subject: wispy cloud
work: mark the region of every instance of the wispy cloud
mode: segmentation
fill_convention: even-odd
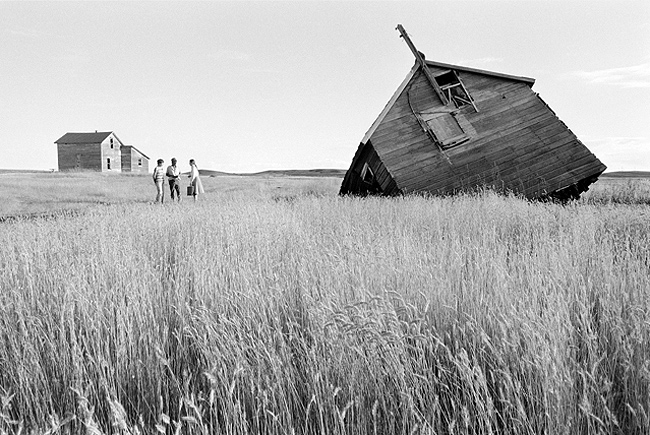
[[[650,61],[639,65],[591,71],[574,71],[572,75],[582,79],[591,84],[611,85],[626,88],[650,88]]]
[[[580,137],[583,142],[604,164],[608,166],[608,171],[631,170],[641,170],[646,171],[650,170],[650,138],[644,137],[622,137]]]

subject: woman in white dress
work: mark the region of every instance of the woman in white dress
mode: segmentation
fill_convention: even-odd
[[[193,158],[189,162],[191,168],[189,176],[190,180],[190,185],[193,186],[193,196],[195,201],[197,200],[198,194],[203,194],[204,190],[201,181],[199,171]]]

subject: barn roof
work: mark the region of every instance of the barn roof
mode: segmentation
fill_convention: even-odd
[[[474,68],[434,61],[426,60],[426,65],[446,69],[452,69],[458,71],[463,71],[491,76],[494,77],[516,81],[523,82],[532,88],[536,79],[522,76],[518,76]],[[420,67],[417,61],[395,92],[380,114],[363,137],[360,143],[365,144],[372,135],[376,129],[381,123],[388,112],[393,106],[399,97]]]
[[[137,148],[135,146],[131,145],[123,145],[123,147],[129,147],[135,150],[144,157],[149,160],[150,160],[150,158]]]
[[[427,66],[435,66],[435,67],[451,69],[458,71],[463,71],[481,74],[495,77],[524,82],[531,86],[535,83],[535,79],[523,76],[518,76],[502,73],[486,70],[463,66],[427,60],[426,61]]]
[[[112,132],[94,132],[88,133],[72,132],[68,132],[56,141],[54,143],[82,144],[91,143],[100,143],[109,136]]]

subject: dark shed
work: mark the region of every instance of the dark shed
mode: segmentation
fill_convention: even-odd
[[[421,53],[415,51],[405,31],[397,26],[416,56],[416,63],[363,138],[342,183],[340,194],[363,194],[374,193],[388,195],[413,192],[445,194],[486,186],[518,193],[530,198],[555,197],[561,199],[577,198],[606,168],[556,115],[532,88],[535,79],[425,60]]]

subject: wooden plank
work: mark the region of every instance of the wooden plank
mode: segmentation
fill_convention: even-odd
[[[102,159],[101,148],[99,144],[73,144],[59,143],[57,146],[57,154],[59,170],[63,171],[67,170],[84,169],[95,170],[102,171]],[[78,161],[79,167],[76,166]]]
[[[465,82],[472,97],[480,107],[489,107],[499,101],[505,99],[502,97],[506,96],[505,100],[515,100],[521,98],[522,96],[535,93],[528,87],[520,83],[512,82],[489,83],[484,85],[480,84],[469,83]]]
[[[519,131],[520,139],[525,141],[532,142],[535,146],[520,147],[521,149],[513,150],[511,144],[504,147],[495,149],[489,156],[498,155],[505,152],[510,160],[506,160],[502,159],[490,164],[488,160],[475,157],[470,160],[474,163],[459,169],[458,164],[456,170],[460,170],[460,175],[458,175],[452,180],[443,180],[442,184],[447,186],[452,184],[459,178],[461,181],[469,179],[470,184],[475,182],[486,183],[494,182],[500,171],[501,175],[507,175],[508,172],[513,172],[513,179],[507,179],[503,180],[511,187],[518,182],[514,181],[522,177],[517,172],[517,166],[524,165],[531,169],[529,162],[539,158],[540,153],[549,152],[553,152],[555,148],[563,145],[562,143],[552,144],[556,146],[549,146],[543,143],[543,141],[536,137],[530,131],[523,135]],[[401,183],[407,183],[407,187],[412,187],[411,184],[417,175],[409,174],[405,174],[399,179]],[[569,131],[565,130],[556,137],[562,137],[569,142],[575,138]],[[407,167],[416,164],[416,162],[405,160],[403,166]],[[432,178],[427,173],[422,178]],[[512,169],[507,167],[512,165]],[[522,162],[522,155],[524,158]]]
[[[377,134],[372,137],[372,141],[379,148],[396,146],[395,142],[407,141],[412,138],[421,135],[425,135],[425,134],[420,125],[413,116],[403,122],[394,124],[394,128],[382,131],[381,134]]]
[[[421,184],[431,184],[437,182],[443,184],[452,184],[457,180],[457,175],[452,167],[443,159],[429,159],[421,162],[416,166],[411,167],[408,172],[403,172],[397,180],[399,185],[411,189],[417,188]]]
[[[415,65],[407,75],[398,88],[389,100],[382,111],[366,133],[360,143],[367,143],[377,127],[382,123],[385,117],[390,111],[394,104],[410,81],[410,80],[417,69]]]
[[[494,77],[502,80],[524,82],[531,86],[535,83],[535,79],[529,77],[517,76],[480,69],[456,65],[433,61],[427,61],[427,65],[431,68],[453,69],[464,73],[477,74]]]
[[[500,154],[510,147],[514,147],[527,149],[543,145],[534,134],[533,132],[526,128],[527,122],[535,122],[535,120],[530,120],[520,125],[515,125],[501,133],[492,135],[490,138],[473,140],[456,148],[449,149],[449,155],[455,165],[460,166],[467,164],[476,159],[476,156],[492,156]]]
[[[531,111],[540,112],[547,110],[543,105],[533,97],[504,101],[480,112],[482,115],[468,116],[468,120],[472,123],[475,129],[479,132],[483,132],[500,125],[500,123],[520,116],[525,112]]]
[[[493,164],[503,169],[503,177],[508,171],[508,166],[516,168],[522,167],[529,171],[535,170],[535,165],[542,161],[550,159],[554,160],[558,158],[557,150],[562,148],[572,140],[570,138],[563,142],[558,142],[548,146],[534,150],[529,149],[523,150],[518,150],[512,146],[506,156],[502,158],[492,158]],[[480,175],[482,173],[475,168],[471,171]]]
[[[434,189],[452,189],[455,181],[467,188],[476,185],[497,185],[524,193],[530,196],[531,188],[526,186],[535,186],[535,189],[540,189],[539,185],[550,188],[543,183],[548,171],[553,171],[561,177],[567,178],[567,173],[571,173],[572,170],[565,167],[557,167],[564,160],[560,157],[551,155],[552,159],[547,158],[535,163],[523,161],[504,166],[499,164],[491,167],[487,161],[477,161],[476,165],[484,169],[478,173],[471,170],[445,177],[428,177],[412,178],[405,180],[405,184],[410,187],[414,184],[426,182],[428,187]],[[588,163],[587,169],[593,170],[595,158],[592,154],[578,161]],[[578,174],[576,178],[582,179],[594,174],[588,171]],[[596,169],[602,166],[596,165]]]
[[[382,160],[394,173],[398,173],[402,169],[416,162],[418,158],[444,158],[439,150],[431,141],[428,137],[423,137],[418,141],[414,141],[411,145],[392,152],[382,156]]]
[[[402,25],[398,23],[397,29],[400,33],[402,38],[403,38],[414,55],[423,72],[430,84],[433,88],[443,104],[446,106],[449,102],[441,90],[435,79],[431,73],[424,59],[413,43]]]
[[[540,180],[540,184],[548,185],[549,180],[556,179],[561,179],[568,180],[566,186],[576,181],[573,172],[572,166],[577,164],[580,165],[594,161],[594,156],[583,156],[581,159],[573,161],[571,166],[566,166],[562,164],[564,160],[556,156],[550,156],[535,163],[530,165],[520,165],[525,169],[517,174],[513,174],[505,179],[506,183],[513,184],[519,179],[526,180],[533,179]]]
[[[529,112],[519,117],[512,116],[511,119],[505,120],[500,124],[493,124],[489,130],[477,130],[477,136],[464,148],[469,149],[479,149],[485,145],[492,144],[491,147],[497,141],[509,140],[517,136],[517,132],[526,130],[530,126],[540,122],[547,122],[553,115],[546,111]]]
[[[543,177],[545,181],[545,187],[548,193],[567,187],[577,182],[595,175],[601,172],[605,169],[604,165],[598,163],[595,156],[587,156],[574,163],[577,165],[576,169],[566,172],[567,171],[555,170],[556,171],[546,173]],[[535,194],[538,194],[534,187],[531,186],[530,191]]]

